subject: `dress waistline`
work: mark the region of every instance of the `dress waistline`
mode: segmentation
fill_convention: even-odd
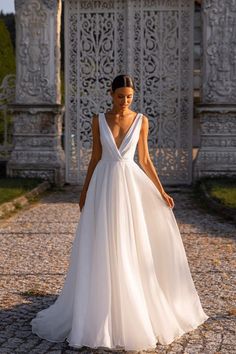
[[[100,160],[100,162],[111,163],[133,163],[135,162],[134,159],[130,158],[127,158],[123,157],[119,159],[120,158],[114,159],[116,158],[108,158],[102,157]]]

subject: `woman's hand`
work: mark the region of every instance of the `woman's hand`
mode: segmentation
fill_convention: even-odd
[[[173,198],[166,193],[167,192],[163,192],[161,193],[162,197],[170,208],[173,208],[174,207],[174,203]]]

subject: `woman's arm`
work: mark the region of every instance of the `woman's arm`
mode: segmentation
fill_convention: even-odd
[[[87,190],[93,173],[96,166],[98,162],[101,158],[102,150],[102,148],[100,140],[100,136],[99,127],[98,116],[95,114],[92,118],[92,137],[93,141],[92,146],[92,151],[90,161],[89,163],[87,172],[83,187],[81,193],[79,202],[80,208],[81,211],[85,202]]]
[[[153,182],[161,194],[163,198],[170,207],[174,206],[173,198],[170,197],[164,190],[152,161],[149,154],[148,143],[149,122],[147,117],[143,115],[142,124],[140,131],[140,134],[138,144],[138,151],[139,163],[142,168],[147,175]]]

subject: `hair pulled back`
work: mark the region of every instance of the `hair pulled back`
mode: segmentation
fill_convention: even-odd
[[[114,78],[114,79],[111,86],[113,93],[117,88],[126,87],[130,87],[134,89],[135,91],[134,83],[132,77],[129,75],[119,75]]]

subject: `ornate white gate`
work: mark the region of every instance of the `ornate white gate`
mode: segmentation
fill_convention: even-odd
[[[165,185],[182,184],[190,184],[192,179],[192,130],[193,92],[192,87],[193,65],[192,61],[193,45],[193,0],[77,0],[65,0],[66,98],[66,178],[69,183],[83,183],[91,152],[91,118],[93,114],[106,110],[111,104],[111,99],[108,91],[114,77],[119,74],[127,73],[133,76],[137,88],[132,109],[146,114],[149,119],[149,149],[161,180]]]

